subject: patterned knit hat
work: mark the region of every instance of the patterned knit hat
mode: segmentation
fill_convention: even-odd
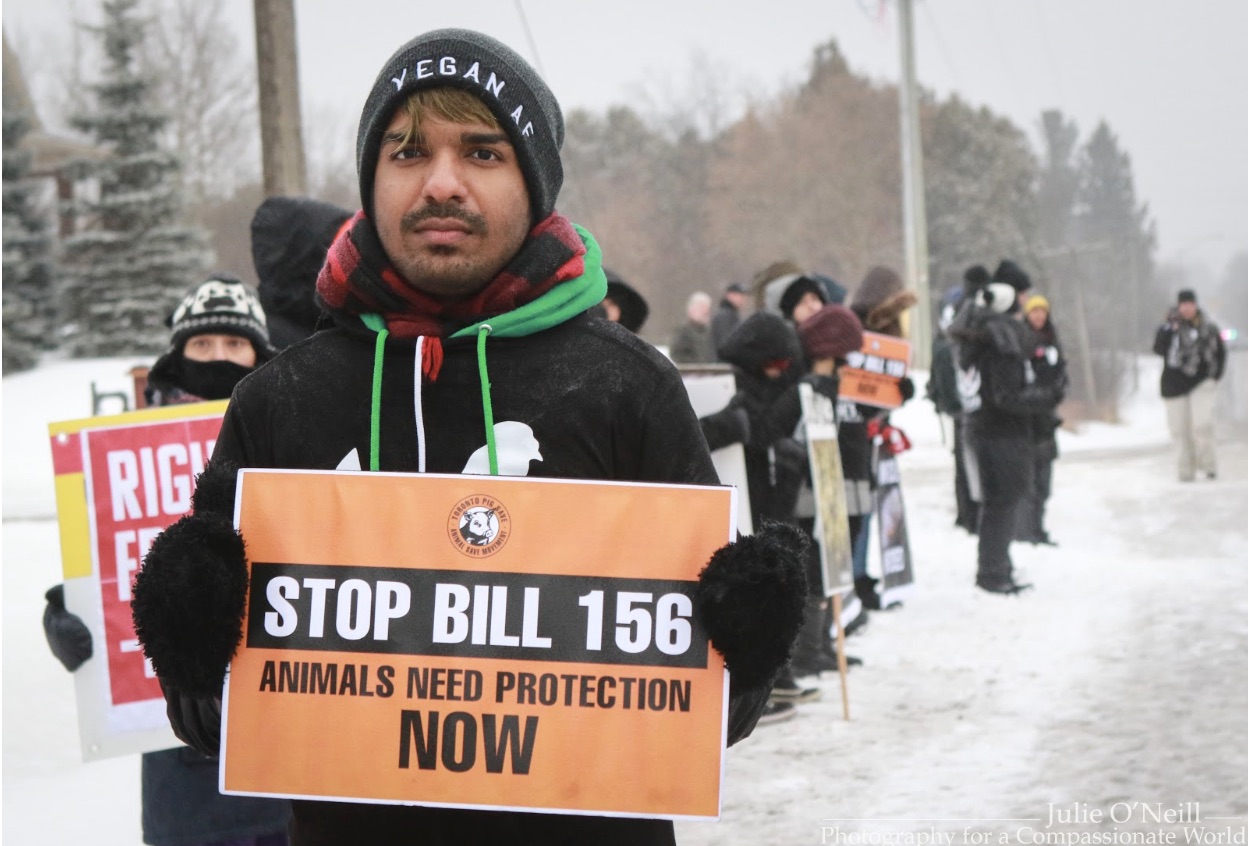
[[[368,217],[373,218],[373,183],[383,135],[397,107],[418,90],[446,86],[462,89],[479,98],[495,116],[513,144],[527,187],[535,224],[551,215],[564,178],[560,153],[564,137],[563,115],[556,98],[529,63],[507,46],[485,34],[463,29],[440,29],[418,36],[400,48],[386,63],[376,79],[362,111],[357,138],[357,166],[362,206]]]
[[[264,311],[254,290],[232,275],[218,273],[189,290],[174,311],[170,319],[172,349],[181,351],[186,341],[193,336],[205,334],[226,334],[242,336],[250,340],[256,352],[258,363],[264,363],[277,353],[270,343]]]

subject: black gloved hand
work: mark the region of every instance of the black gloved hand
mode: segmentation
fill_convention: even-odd
[[[177,520],[154,540],[135,581],[131,606],[136,633],[159,678],[190,696],[219,697],[229,662],[241,640],[248,579],[245,544],[229,519],[215,512],[195,513]]]
[[[69,671],[73,672],[94,655],[91,633],[81,618],[66,610],[64,599],[64,588],[61,583],[47,590],[45,596],[47,603],[43,616],[43,627],[46,639],[53,654]]]
[[[778,523],[766,523],[753,535],[744,537],[717,550],[700,574],[695,594],[695,608],[715,649],[721,653],[731,673],[734,688],[769,687],[775,674],[788,660],[804,618],[806,593],[805,556],[809,542],[806,534],[794,527]]]
[[[751,735],[770,698],[771,684],[755,687],[741,688],[733,682],[730,686],[730,694],[726,745],[731,746]]]
[[[915,395],[915,388],[913,380],[906,375],[899,380],[899,387],[903,403],[908,401]]]
[[[220,748],[221,704],[219,699],[214,696],[193,696],[182,691],[162,679],[158,679],[166,700],[167,716],[176,736],[189,746],[204,755],[214,758],[218,757]]]

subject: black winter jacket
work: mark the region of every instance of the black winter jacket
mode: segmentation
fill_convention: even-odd
[[[1184,320],[1175,309],[1155,333],[1154,352],[1164,358],[1160,384],[1161,397],[1174,398],[1187,395],[1206,379],[1220,380],[1225,367],[1226,351],[1219,327],[1200,310],[1192,321]]]
[[[955,341],[960,395],[968,424],[978,439],[1008,438],[1031,442],[1034,415],[1051,412],[1061,398],[1056,384],[1036,382],[1027,346],[1028,328],[1009,314],[1003,314],[969,303],[958,313],[950,327],[950,335]]]
[[[719,481],[678,371],[661,354],[621,326],[582,315],[527,337],[488,339],[485,345],[500,472],[512,475],[715,485]],[[304,469],[367,468],[370,444],[370,401],[376,336],[355,318],[338,316],[336,325],[295,346],[237,385],[213,457],[247,467]],[[292,844],[593,843],[661,844],[675,842],[669,821],[307,801],[295,801]],[[381,378],[380,471],[485,474],[480,458],[486,443],[476,338],[444,340],[444,358],[438,378],[416,391],[414,341],[387,340]],[[766,688],[731,691],[729,743],[748,734],[768,693]],[[210,748],[215,725],[181,728]],[[171,698],[171,715],[187,707]]]

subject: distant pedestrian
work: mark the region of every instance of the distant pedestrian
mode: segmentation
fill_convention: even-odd
[[[1213,479],[1217,474],[1214,440],[1214,412],[1217,382],[1225,370],[1226,351],[1219,328],[1198,306],[1195,293],[1187,288],[1178,293],[1176,306],[1169,311],[1155,338],[1154,351],[1165,359],[1159,388],[1166,407],[1169,428],[1178,448],[1178,475],[1181,482],[1193,481],[1198,471]]]
[[[672,361],[676,363],[708,363],[718,361],[718,356],[712,340],[710,324],[711,310],[713,302],[710,296],[704,292],[698,291],[690,296],[686,304],[686,319],[673,335],[669,350]]]
[[[715,311],[711,324],[711,333],[715,351],[719,350],[732,332],[740,323],[742,319],[742,311],[749,302],[749,296],[744,287],[737,283],[732,283],[726,288],[723,296]]]

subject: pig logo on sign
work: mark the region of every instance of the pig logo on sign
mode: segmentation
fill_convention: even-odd
[[[459,502],[452,511],[448,523],[448,534],[452,543],[460,552],[473,557],[481,557],[495,553],[505,543],[510,532],[510,519],[506,508],[496,499],[487,495],[474,495]]]

